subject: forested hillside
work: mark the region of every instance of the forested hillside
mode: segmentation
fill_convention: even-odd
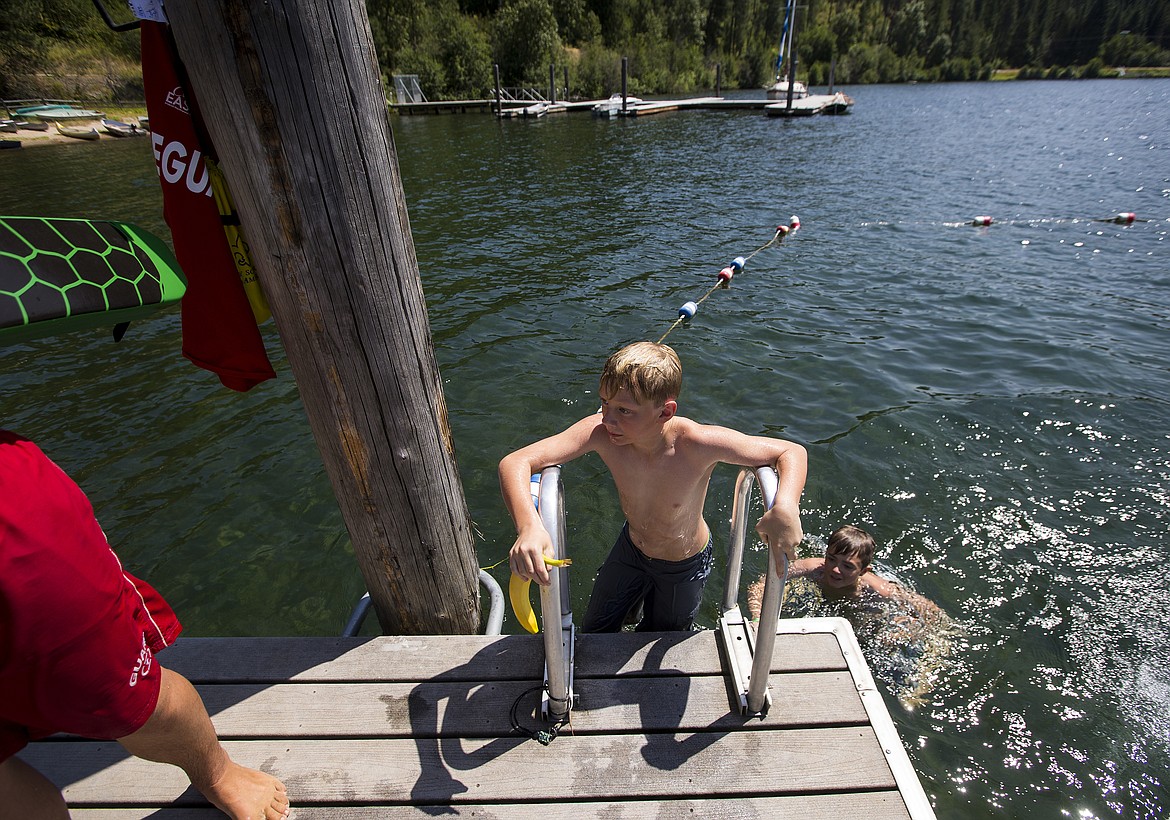
[[[784,0],[366,0],[384,75],[416,74],[429,99],[487,96],[492,85],[492,63],[499,64],[504,85],[547,85],[549,64],[556,64],[558,83],[568,67],[572,95],[602,97],[619,87],[621,57],[629,57],[630,91],[637,94],[684,92],[713,87],[716,64],[722,67],[723,87],[760,87],[771,81],[785,12]],[[814,85],[826,84],[831,64],[838,84],[987,79],[996,68],[1019,68],[1023,77],[1099,76],[1108,67],[1170,65],[1170,0],[802,0],[797,10],[798,77]],[[103,24],[90,0],[6,0],[0,27],[0,98],[41,96],[92,99],[141,98],[137,35],[113,33]],[[130,15],[113,0],[105,3],[122,21]]]

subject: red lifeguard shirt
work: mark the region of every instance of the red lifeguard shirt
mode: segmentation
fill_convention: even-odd
[[[157,704],[161,672],[153,654],[175,641],[182,626],[161,596],[149,585],[125,571],[107,542],[88,500],[80,488],[33,443],[7,431],[0,431],[0,762],[34,739],[62,731],[106,740],[124,737],[141,728]]]

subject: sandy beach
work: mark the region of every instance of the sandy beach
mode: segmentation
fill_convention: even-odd
[[[7,140],[14,139],[22,142],[21,149],[37,146],[67,143],[74,143],[83,144],[94,140],[84,140],[66,136],[55,131],[45,132],[29,132],[21,131],[16,134],[4,133],[2,138]],[[116,138],[106,133],[99,127],[100,141],[123,139],[132,139],[135,137]],[[144,132],[144,136],[148,136],[149,132]]]
[[[10,133],[4,133],[2,138],[6,140],[20,140],[22,149],[35,146],[44,145],[76,142],[80,143],[85,141],[63,135],[55,131],[39,132],[20,131],[14,134]]]
[[[93,140],[85,140],[67,136],[60,133],[52,124],[48,131],[36,131],[21,129],[15,133],[5,132],[0,132],[0,139],[7,140],[17,140],[21,142],[21,149],[37,146],[67,143],[80,143],[93,142]],[[97,129],[101,140],[131,139],[149,136],[149,131],[142,129],[140,133],[129,137],[115,137],[105,131],[100,122],[94,121],[92,125]]]

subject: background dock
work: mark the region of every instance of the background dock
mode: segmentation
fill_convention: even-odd
[[[766,105],[775,103],[775,100],[759,99],[732,99],[714,96],[672,100],[646,100],[639,104],[630,106],[623,116],[640,116],[678,110],[711,110],[762,111]],[[494,113],[496,102],[490,99],[401,103],[391,105],[391,110],[403,115],[480,112],[485,113]],[[572,102],[558,101],[555,105],[563,112],[591,112],[593,105],[607,101],[598,99]],[[505,115],[519,116],[519,111],[533,103],[529,101],[506,101],[502,103]]]
[[[184,638],[159,659],[196,683],[224,743],[237,762],[273,773],[287,784],[295,817],[312,820],[436,815],[519,818],[689,816],[718,818],[862,816],[876,820],[933,816],[845,621],[838,619],[781,620],[770,681],[774,706],[764,718],[741,718],[728,690],[715,632],[581,635],[577,644],[576,706],[570,724],[547,746],[512,731],[513,705],[521,725],[535,730],[543,661],[539,636],[454,636],[347,638]],[[188,784],[180,769],[130,758],[117,744],[59,736],[30,745],[21,755],[62,788],[76,820],[208,820],[219,816]]]

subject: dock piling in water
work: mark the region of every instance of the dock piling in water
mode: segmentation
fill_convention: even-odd
[[[259,279],[269,302],[318,447],[382,628],[393,634],[472,633],[479,629],[478,571],[471,523],[458,472],[389,120],[365,4],[359,0],[244,0],[231,4],[179,3],[167,8],[171,28],[233,196]]]

